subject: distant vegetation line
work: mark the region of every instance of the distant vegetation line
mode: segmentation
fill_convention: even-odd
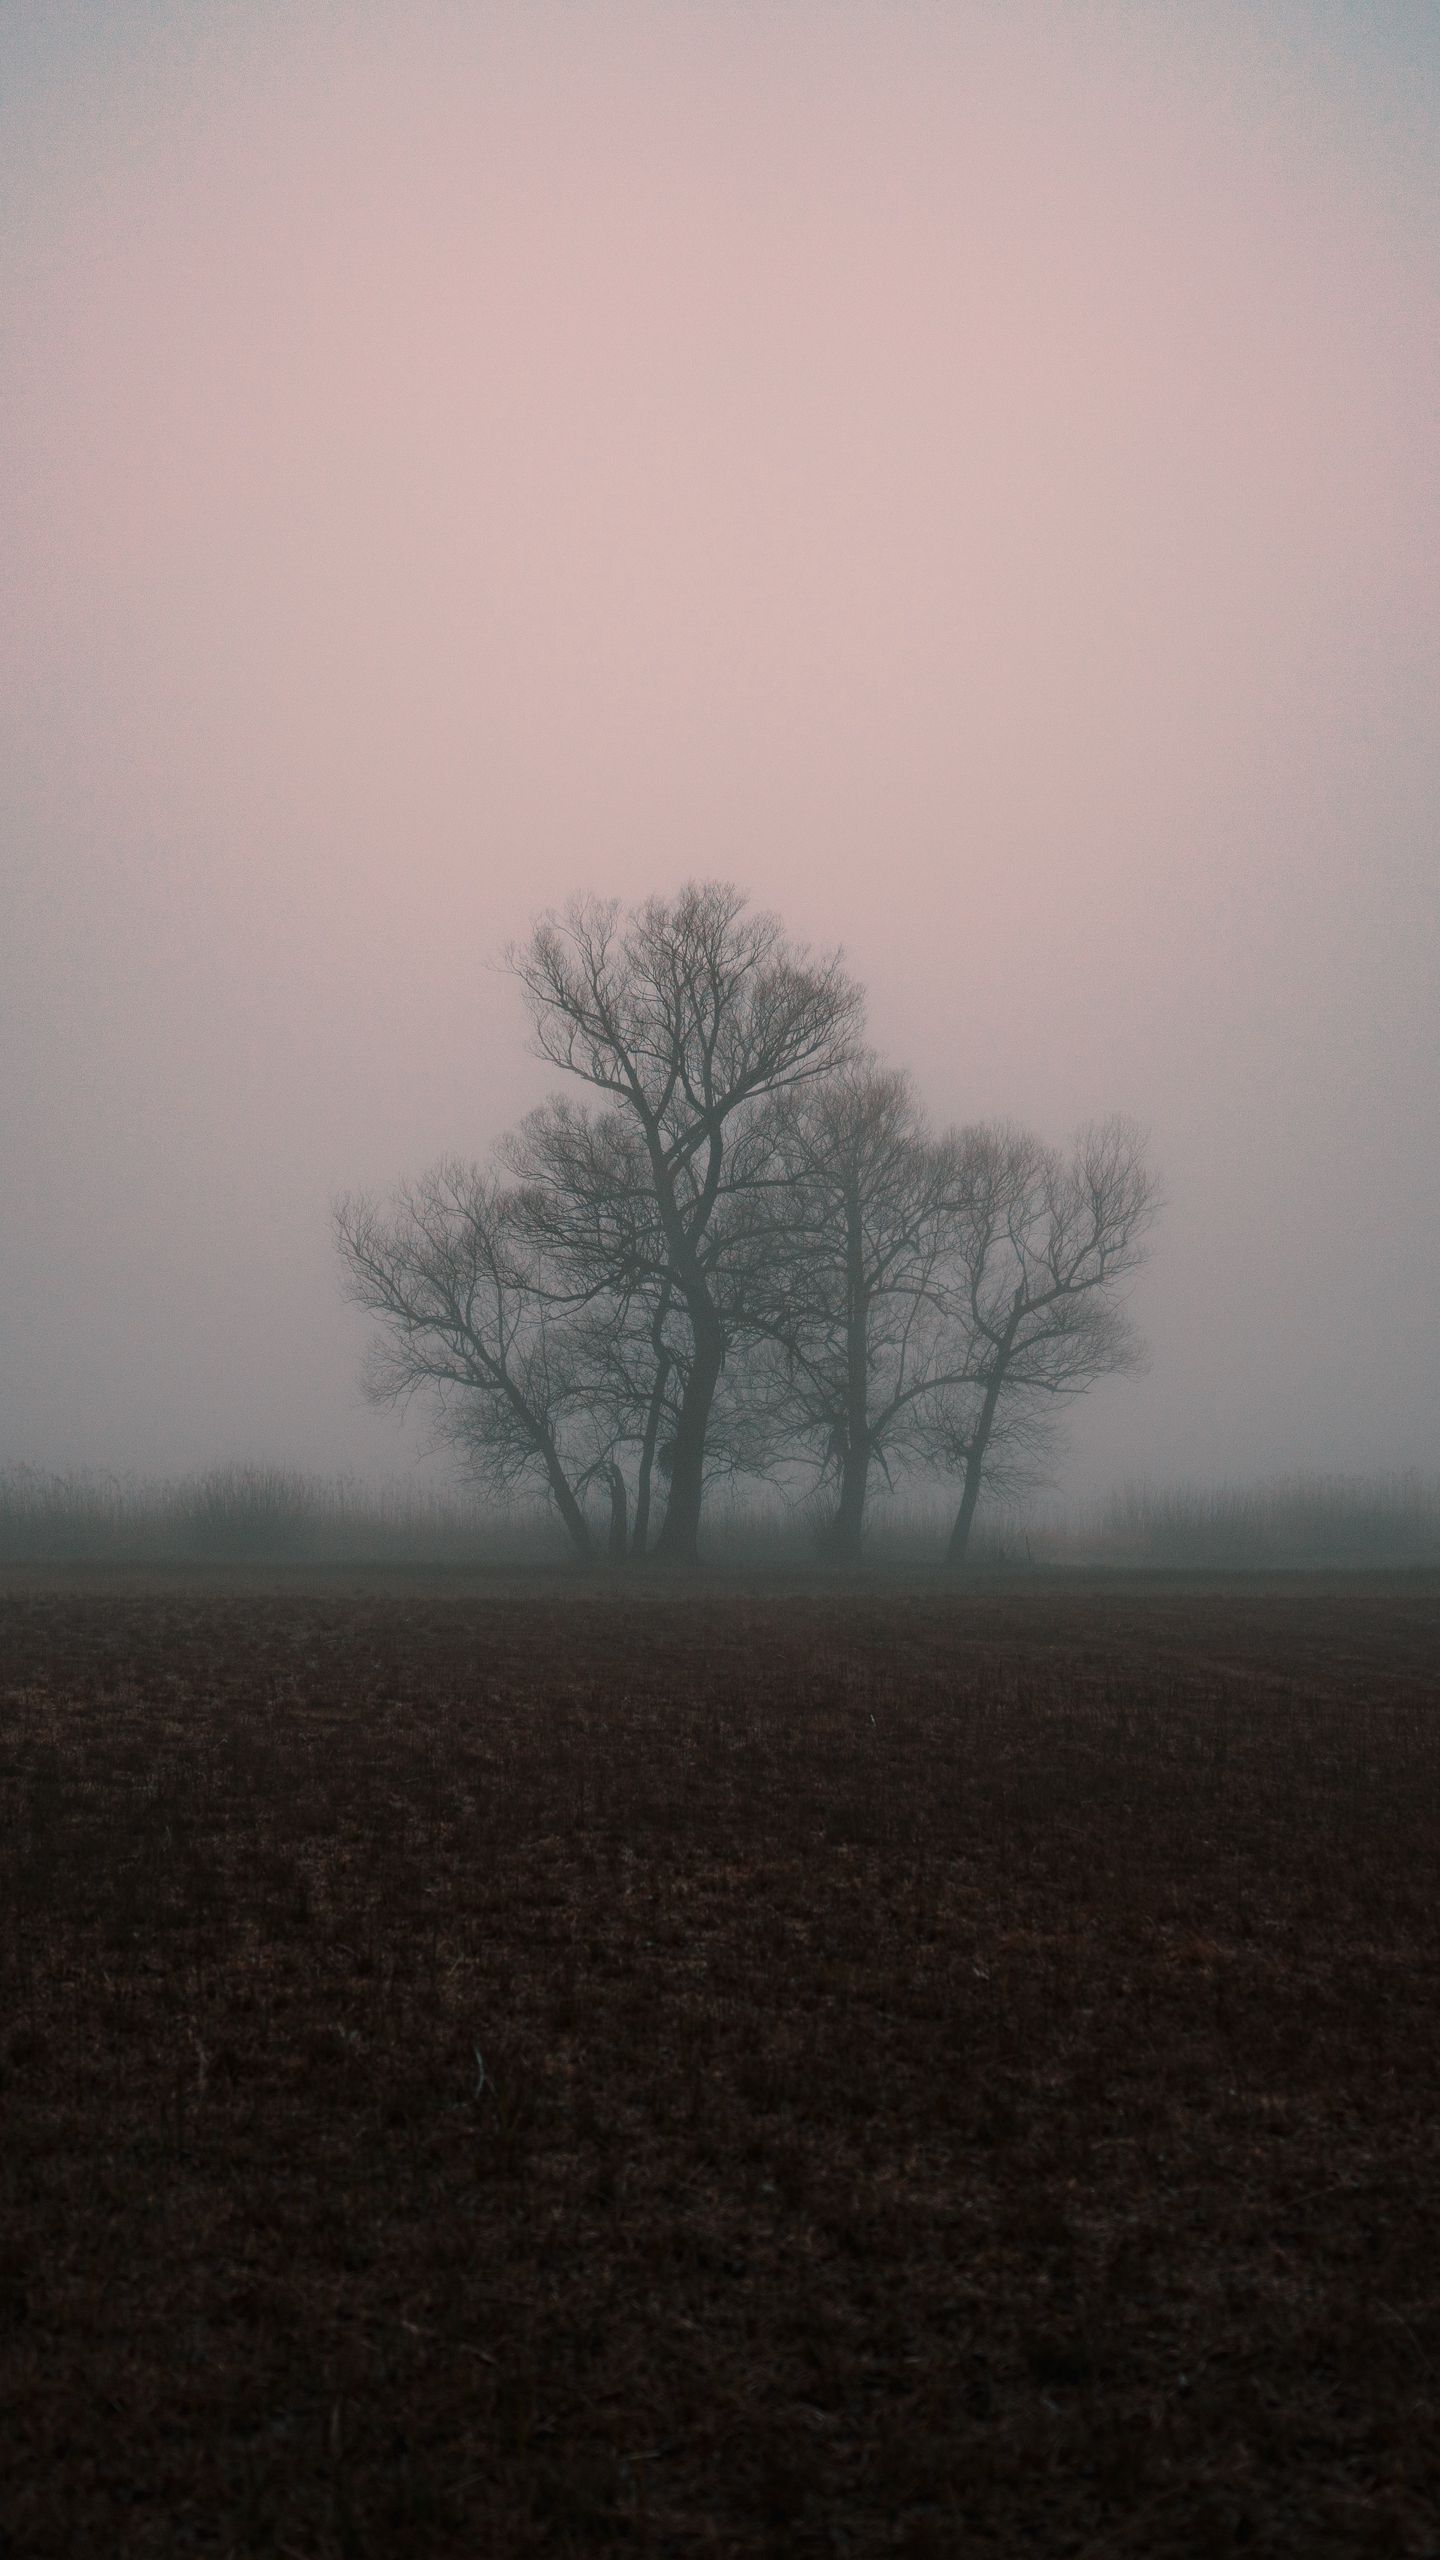
[[[1264,1567],[1425,1563],[1440,1561],[1440,1479],[1409,1472],[1382,1476],[1289,1474],[1250,1485],[1229,1484],[1217,1488],[1129,1486],[1114,1492],[1090,1522],[1076,1520],[1059,1534],[1119,1560],[1159,1565]]]
[[[401,1480],[377,1485],[275,1465],[237,1463],[160,1481],[85,1471],[51,1473],[24,1466],[0,1473],[0,1563],[152,1564],[186,1562],[455,1567],[560,1563],[570,1552],[561,1524],[541,1503],[498,1504],[462,1487],[429,1489]],[[981,1523],[972,1560],[980,1569],[1013,1570],[1095,1566],[1249,1569],[1440,1565],[1440,1479],[1410,1473],[1385,1476],[1297,1475],[1213,1488],[1129,1485],[1090,1507],[1020,1513],[995,1507]],[[804,1565],[818,1559],[825,1523],[821,1508],[762,1489],[748,1497],[730,1487],[714,1501],[711,1555],[719,1566]],[[919,1569],[939,1561],[947,1520],[937,1505],[901,1495],[876,1507],[870,1556],[875,1566]]]

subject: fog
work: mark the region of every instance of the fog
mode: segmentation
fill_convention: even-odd
[[[584,888],[631,899],[700,874],[733,877],[869,984],[872,1034],[945,1121],[1008,1113],[1054,1136],[1112,1109],[1148,1124],[1169,1204],[1135,1303],[1152,1369],[1096,1388],[1069,1427],[1064,1484],[1440,1466],[1440,984],[1437,469],[1440,458],[1440,24],[1430,6],[871,6],[270,6],[17,4],[0,13],[3,611],[0,1463],[169,1471],[241,1455],[370,1472],[422,1462],[426,1431],[361,1404],[362,1319],[340,1301],[330,1198],[488,1145],[550,1086],[496,955],[544,907]]]

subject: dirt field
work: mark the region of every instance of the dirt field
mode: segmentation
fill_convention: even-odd
[[[422,1584],[30,1580],[0,1591],[0,2551],[7,2555],[728,2553],[1421,2555],[1440,2553],[1440,2112],[1436,1860],[1440,1790],[1440,1583],[978,1590]]]

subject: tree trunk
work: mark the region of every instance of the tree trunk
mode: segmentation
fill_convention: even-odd
[[[949,1538],[945,1560],[947,1570],[960,1570],[964,1565],[974,1518],[981,1489],[984,1463],[994,1426],[999,1399],[1007,1364],[1002,1361],[989,1383],[966,1455],[961,1501]]]
[[[858,1445],[848,1440],[842,1456],[840,1490],[837,1508],[828,1528],[825,1541],[826,1549],[835,1560],[848,1564],[858,1564],[861,1558],[863,1521],[868,1481],[869,1457],[868,1440],[863,1438]]]
[[[723,1334],[712,1315],[694,1319],[694,1351],[684,1388],[674,1441],[669,1497],[664,1521],[655,1549],[656,1559],[677,1564],[697,1563],[708,1425],[723,1361]]]
[[[551,1489],[577,1558],[588,1563],[594,1559],[594,1543],[588,1522],[570,1487],[557,1456],[552,1448],[544,1452]]]
[[[657,1346],[657,1365],[646,1417],[637,1477],[637,1489],[630,1551],[635,1558],[643,1557],[647,1550],[654,1462],[664,1410],[665,1393],[673,1363],[670,1354]]]
[[[827,1544],[836,1560],[852,1565],[859,1562],[871,1450],[869,1415],[868,1295],[865,1285],[863,1234],[859,1196],[853,1191],[846,1204],[846,1385],[840,1495]]]
[[[508,1390],[512,1407],[532,1434],[532,1442],[544,1465],[551,1493],[579,1560],[589,1562],[594,1558],[594,1541],[584,1512],[571,1487],[552,1434],[512,1388]]]
[[[967,1451],[961,1501],[948,1542],[945,1561],[948,1570],[963,1569],[981,1486],[984,1462],[993,1432],[1001,1392],[1010,1368],[1025,1301],[1023,1284],[1015,1292],[1007,1325],[995,1344],[992,1367],[976,1425]]]
[[[978,1432],[967,1454],[961,1500],[946,1549],[945,1563],[948,1570],[957,1571],[964,1566],[974,1517],[981,1488],[984,1454],[984,1446]]]
[[[627,1490],[623,1473],[618,1464],[611,1462],[606,1471],[610,1497],[610,1514],[608,1544],[609,1556],[612,1562],[623,1562],[627,1552]]]

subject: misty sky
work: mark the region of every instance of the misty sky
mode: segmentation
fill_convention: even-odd
[[[413,1463],[426,1435],[359,1404],[360,1318],[339,1304],[330,1197],[488,1144],[548,1086],[495,955],[539,908],[581,887],[632,897],[710,872],[737,878],[809,940],[843,944],[872,992],[872,1031],[944,1119],[1011,1113],[1053,1135],[1115,1108],[1149,1123],[1171,1206],[1136,1305],[1154,1354],[1149,1378],[1100,1387],[1072,1428],[1066,1484],[1440,1464],[1440,557],[1440,10],[1410,5],[982,5],[980,0],[509,0],[506,6],[243,0],[7,0],[0,12],[0,1172],[0,1462],[166,1471],[246,1455],[376,1472]]]

